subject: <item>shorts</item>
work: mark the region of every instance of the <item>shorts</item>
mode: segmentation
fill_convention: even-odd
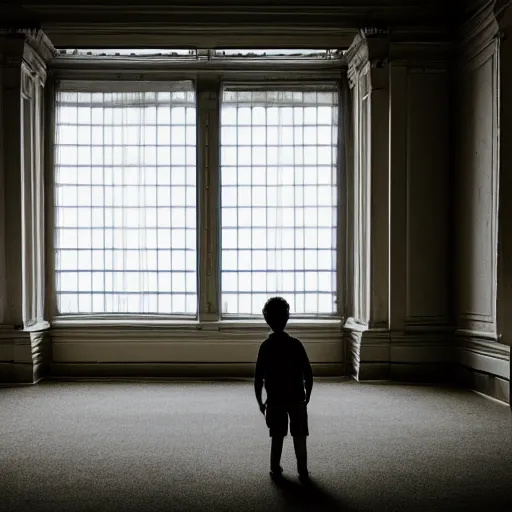
[[[276,404],[268,404],[266,410],[266,423],[269,429],[269,433],[270,437],[285,437],[288,433],[288,415],[290,422],[290,430],[291,436],[309,436],[308,424],[307,407],[306,402],[300,402],[286,405]]]

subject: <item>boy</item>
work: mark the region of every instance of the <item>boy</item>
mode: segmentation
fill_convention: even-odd
[[[301,481],[308,480],[306,439],[309,434],[308,427],[307,409],[313,385],[312,369],[304,347],[299,340],[291,337],[284,331],[289,318],[289,304],[282,297],[275,297],[268,300],[263,309],[264,318],[273,332],[260,346],[255,373],[255,391],[260,410],[265,416],[271,439],[270,472],[271,477],[279,477],[283,470],[280,464],[284,438],[288,432],[288,415],[290,419],[290,432],[293,439],[298,471]],[[262,400],[263,383],[265,383],[267,399],[265,405]]]

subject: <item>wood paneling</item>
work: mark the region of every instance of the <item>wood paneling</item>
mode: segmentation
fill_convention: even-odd
[[[421,71],[413,69],[409,71],[407,93],[407,266],[406,314],[408,322],[424,324],[441,323],[448,324],[448,292],[450,284],[450,276],[448,272],[449,242],[448,176],[449,172],[449,122],[448,71]]]
[[[485,331],[495,331],[496,311],[497,197],[497,178],[498,164],[496,156],[497,152],[497,69],[496,65],[497,47],[494,43],[466,67],[461,77],[459,131],[459,162],[457,186],[458,194],[457,224],[457,257],[459,313],[461,327]]]

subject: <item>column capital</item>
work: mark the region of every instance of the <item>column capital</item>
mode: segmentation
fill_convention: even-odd
[[[494,40],[502,37],[507,34],[512,26],[511,11],[512,0],[492,0],[474,11],[472,15],[462,23],[458,32],[458,53],[463,62],[468,60],[479,53],[484,49]]]
[[[348,67],[348,76],[351,89],[355,86],[357,79],[356,77],[361,73],[365,74],[367,69],[377,67],[382,67],[387,65],[389,52],[389,35],[387,30],[375,27],[367,27],[361,29],[355,37],[353,43],[347,51],[346,56]]]
[[[0,45],[0,52],[5,55],[7,64],[19,66],[24,62],[31,70],[39,76],[41,81],[44,83],[46,79],[46,68],[47,64],[57,53],[57,51],[42,29],[26,28],[0,28],[0,38],[3,42]]]

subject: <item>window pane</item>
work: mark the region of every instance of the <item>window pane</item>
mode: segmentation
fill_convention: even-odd
[[[336,173],[338,93],[335,88],[310,89],[301,91],[233,89],[224,89],[221,118],[222,280],[222,294],[221,305],[223,314],[260,315],[264,302],[272,295],[282,295],[290,304],[292,314],[302,315],[333,314],[336,310],[336,235],[337,187]]]
[[[196,108],[191,86],[185,85],[191,90],[187,93],[172,85],[167,92],[59,93],[56,106],[55,235],[56,289],[59,314],[116,313],[197,314],[195,146]]]

